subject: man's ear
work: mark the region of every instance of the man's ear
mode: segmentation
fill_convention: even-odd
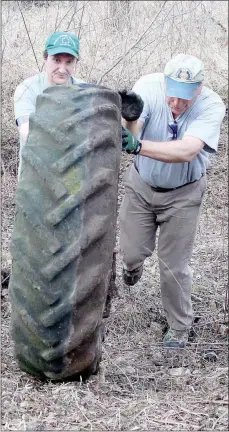
[[[202,92],[203,86],[204,85],[201,85],[198,90],[197,92],[197,96]]]

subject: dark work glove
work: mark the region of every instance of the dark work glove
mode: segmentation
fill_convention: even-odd
[[[137,120],[140,116],[143,110],[144,103],[141,97],[134,92],[132,91],[123,90],[118,92],[121,97],[122,101],[122,105],[121,112],[123,118],[128,121],[133,121]]]
[[[137,138],[133,136],[129,130],[123,127],[122,128],[122,151],[124,151],[130,154],[134,154],[137,155],[140,151],[142,146],[141,142],[139,142]]]

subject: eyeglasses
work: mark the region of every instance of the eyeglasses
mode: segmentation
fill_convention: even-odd
[[[176,121],[173,122],[175,123],[171,123],[170,122],[169,127],[172,131],[173,135],[172,140],[177,139],[178,126]]]

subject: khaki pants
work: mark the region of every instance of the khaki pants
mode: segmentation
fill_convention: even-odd
[[[133,165],[127,171],[124,176],[125,194],[120,210],[120,246],[123,257],[123,266],[129,270],[139,267],[147,257],[151,256],[155,248],[156,230],[159,226],[158,252],[162,301],[169,326],[177,330],[183,330],[191,327],[193,317],[191,301],[192,273],[189,264],[192,254],[204,194],[206,187],[206,177],[204,176],[198,181],[173,191],[161,192],[154,191],[148,184],[143,181]]]

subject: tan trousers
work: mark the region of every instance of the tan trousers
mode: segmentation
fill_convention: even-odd
[[[206,187],[206,177],[204,176],[198,181],[173,191],[161,192],[154,191],[151,186],[144,182],[133,165],[126,172],[124,177],[125,195],[120,208],[120,246],[123,257],[123,266],[129,270],[139,267],[147,257],[151,256],[155,248],[156,230],[159,226],[158,249],[162,302],[169,326],[177,330],[183,330],[191,327],[193,317],[191,301],[192,273],[189,264],[192,254],[204,194]]]

